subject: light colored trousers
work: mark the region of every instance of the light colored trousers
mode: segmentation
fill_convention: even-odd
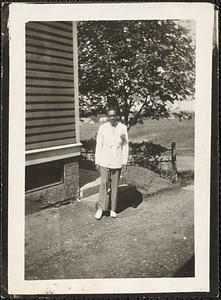
[[[115,211],[116,213],[117,205],[117,192],[119,181],[121,170],[122,169],[112,169],[100,166],[101,182],[99,190],[99,195],[98,208],[102,209],[103,211],[107,211],[109,207],[109,200],[110,200],[111,204],[111,210]],[[109,198],[108,191],[109,185],[110,187],[110,199]]]

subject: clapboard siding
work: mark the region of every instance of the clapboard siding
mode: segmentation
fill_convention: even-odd
[[[72,33],[72,23],[70,22],[63,22],[59,21],[57,22],[51,21],[45,22],[39,21],[38,23],[42,25],[44,25],[48,27],[51,27],[53,30],[56,29],[67,32]]]
[[[70,33],[72,32],[71,28],[70,30],[64,29],[60,27],[56,27],[53,25],[47,24],[47,22],[43,23],[38,22],[37,28],[34,23],[30,23],[28,27],[28,32],[40,32],[45,34],[47,33],[51,35],[49,36],[54,36],[63,38],[64,39],[66,38],[68,41],[69,43],[70,39]],[[52,31],[51,29],[53,29],[53,33]]]
[[[74,92],[73,88],[69,88],[65,87],[61,88],[58,88],[55,86],[46,87],[42,86],[39,83],[39,87],[27,86],[26,90],[28,95],[48,95],[61,95],[65,97],[65,96],[74,97]]]
[[[28,103],[32,102],[36,103],[37,100],[38,103],[45,102],[45,105],[48,102],[56,102],[68,103],[72,101],[73,101],[73,99],[72,95],[68,96],[66,94],[65,100],[63,96],[57,95],[57,94],[52,96],[48,95],[38,96],[36,100],[36,97],[36,96],[32,94],[28,95],[26,95],[26,102]]]
[[[62,125],[50,126],[46,126],[41,128],[41,133],[43,133],[54,132],[52,133],[59,132],[69,131],[72,130],[73,132],[75,124],[68,124],[66,125]],[[38,134],[39,132],[39,128],[34,127],[30,127],[26,129],[26,135],[31,135]]]
[[[46,110],[61,109],[65,109],[65,110],[69,109],[73,110],[74,108],[73,104],[72,102],[68,103],[51,103],[38,102],[34,103],[27,103],[26,106],[26,111],[37,110]]]
[[[49,49],[41,47],[31,46],[27,46],[26,49],[28,53],[33,53],[46,56],[48,55],[53,57],[66,58],[72,59],[73,55],[73,53],[69,52],[60,51],[53,49]]]
[[[60,52],[65,51],[63,52],[71,53],[73,49],[71,45],[67,44],[65,45],[62,43],[60,43],[56,40],[52,40],[48,38],[49,39],[41,38],[36,38],[34,34],[26,34],[26,40],[29,46],[30,45],[35,45],[37,49],[38,48],[41,47],[49,49],[56,50]]]
[[[73,49],[71,45],[65,45],[65,49],[64,46],[64,45],[55,41],[47,39],[39,39],[41,38],[36,39],[34,34],[28,34],[30,35],[26,35],[26,40],[28,45],[32,45],[37,47],[35,48],[44,48],[49,49],[56,50],[61,53],[63,52],[72,53]]]
[[[52,147],[56,145],[56,146],[65,145],[76,143],[76,139],[74,138],[60,138],[57,140],[53,139],[52,141],[46,141],[33,143],[33,142],[29,144],[30,143],[26,143],[26,150],[38,149],[43,148]],[[56,140],[56,144],[55,142]]]
[[[48,126],[55,126],[59,124],[72,124],[73,122],[73,117],[67,117],[67,115],[64,119],[64,117],[59,118],[53,117],[55,118],[41,119],[29,119],[28,122],[25,123],[29,125],[27,126],[26,124],[26,129],[32,127],[39,128],[41,131],[41,127]]]
[[[48,141],[53,140],[60,139],[62,135],[62,139],[67,138],[72,138],[73,136],[73,131],[71,130],[69,131],[63,131],[62,134],[60,132],[56,133],[47,133],[41,134],[41,141]],[[37,135],[26,135],[26,139],[27,143],[38,142],[39,142],[39,136]]]
[[[38,71],[44,72],[48,72],[57,74],[58,72],[62,77],[62,74],[67,74],[72,76],[73,72],[72,68],[68,68],[67,66],[53,64],[42,64],[30,61],[26,61],[28,64],[27,68],[26,66],[26,71],[31,71],[40,72]],[[49,65],[49,67],[47,66]]]
[[[60,82],[60,80],[57,75],[58,72],[55,72],[55,73],[50,70],[50,72],[49,73],[46,69],[45,71],[40,70],[36,70],[28,69],[26,73],[26,80],[31,79],[46,80],[44,79],[55,80],[59,82]],[[66,74],[66,73],[59,72],[62,77],[62,80],[65,82],[72,82],[73,84],[73,75],[70,73]]]
[[[73,43],[72,22],[28,22],[26,25],[26,150],[30,150],[61,145],[76,143],[75,124],[74,81],[73,68]]]
[[[51,118],[56,117],[73,116],[74,118],[74,111],[70,110],[57,110],[53,109],[55,110],[50,110],[34,111],[26,111],[26,120],[30,119],[41,118]]]
[[[35,62],[36,63],[46,63],[50,65],[51,64],[56,64],[66,66],[70,68],[72,60],[70,59],[65,58],[61,57],[53,57],[53,56],[40,54],[32,53],[27,52],[26,57],[28,62],[31,61]]]
[[[39,55],[45,57],[49,56],[49,57],[53,58],[57,58],[65,60],[65,62],[68,61],[72,60],[73,53],[70,51],[63,51],[60,49],[57,48],[60,47],[60,43],[59,42],[57,46],[56,44],[56,48],[49,48],[41,46],[38,47],[37,45],[27,47],[27,55],[31,57],[32,60],[33,58],[31,55],[31,54],[35,56]]]
[[[59,79],[49,78],[34,78],[36,79],[30,78],[26,78],[26,82],[27,86],[32,87],[38,87],[38,86],[42,87],[46,87],[50,86],[58,88],[72,88],[73,90],[73,80],[62,80],[62,83]]]
[[[39,32],[38,31],[34,31],[27,29],[26,32],[26,37],[31,39],[35,39],[36,40],[49,42],[55,45],[58,44],[62,44],[63,46],[67,46],[68,48],[72,48],[72,41],[65,38],[58,37],[53,35],[53,31],[52,34]]]

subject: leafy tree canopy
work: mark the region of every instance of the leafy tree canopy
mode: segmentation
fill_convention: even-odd
[[[121,117],[129,128],[141,121],[145,117],[149,117],[157,119],[168,116],[168,105],[176,100],[183,100],[194,95],[195,57],[195,51],[189,31],[177,22],[168,20],[150,20],[146,21],[98,21],[78,22],[78,29],[79,65],[79,85],[81,114],[89,107],[98,112],[105,112],[108,106],[117,106]]]

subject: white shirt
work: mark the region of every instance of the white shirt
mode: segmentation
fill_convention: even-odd
[[[128,140],[127,127],[123,124],[119,122],[115,127],[110,124],[110,122],[102,124],[99,128],[97,136],[97,141],[95,153],[95,164],[105,167],[113,169],[117,168],[121,168],[123,164],[127,164],[128,156]]]

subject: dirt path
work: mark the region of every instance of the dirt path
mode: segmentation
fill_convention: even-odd
[[[137,208],[129,207],[121,212],[116,220],[105,216],[98,222],[93,217],[95,208],[93,202],[78,202],[57,208],[50,209],[26,216],[26,260],[25,279],[56,279],[130,277],[153,277],[194,276],[193,267],[193,214],[193,189],[180,189],[149,197],[144,196],[142,201]]]

